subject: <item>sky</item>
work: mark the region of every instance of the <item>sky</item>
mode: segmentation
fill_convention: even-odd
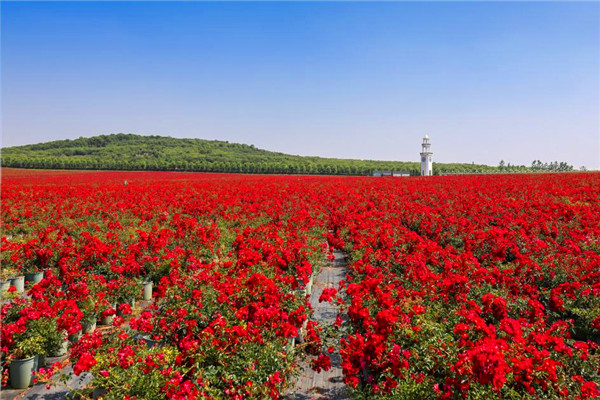
[[[250,144],[269,150],[293,154],[362,159],[418,161],[422,136],[430,135],[435,162],[471,162],[497,165],[500,161],[528,165],[534,160],[567,162],[577,167],[600,168],[600,2],[245,2],[1,2],[2,147],[119,132],[222,140]]]

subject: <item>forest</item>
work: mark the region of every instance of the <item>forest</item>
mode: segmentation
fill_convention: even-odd
[[[419,175],[420,167],[418,162],[384,161],[328,158],[292,155],[260,149],[252,145],[230,143],[226,141],[195,139],[182,139],[159,136],[147,136],[119,133],[72,140],[61,140],[2,149],[2,166],[19,168],[107,170],[137,170],[277,174],[361,175],[372,175],[374,171],[399,171],[408,172],[412,175]],[[434,174],[473,172],[485,173],[497,171],[497,167],[467,163],[456,163],[450,164],[434,163]]]

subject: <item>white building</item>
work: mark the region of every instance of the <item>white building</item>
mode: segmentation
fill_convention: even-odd
[[[433,171],[432,166],[432,154],[433,154],[430,150],[430,145],[429,136],[426,134],[423,139],[421,157],[421,176],[431,176]]]

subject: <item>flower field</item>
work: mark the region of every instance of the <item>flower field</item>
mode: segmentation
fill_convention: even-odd
[[[47,381],[63,364],[39,361],[68,352],[74,374],[92,373],[92,382],[80,394],[108,399],[279,398],[296,378],[297,360],[307,356],[317,370],[330,367],[329,352],[340,351],[345,382],[354,398],[385,399],[514,399],[595,398],[600,396],[600,173],[392,178],[236,175],[153,172],[88,172],[2,170],[2,281],[9,279],[2,295],[2,330],[3,386],[12,380],[11,364],[35,358],[35,380]],[[343,313],[331,327],[310,319],[311,307],[307,297],[315,271],[333,257],[332,250],[343,250],[350,259],[348,276],[339,288],[325,288],[320,300],[341,303]],[[325,349],[324,338],[334,334],[341,336],[337,349]],[[27,281],[21,293],[17,277],[23,274]]]

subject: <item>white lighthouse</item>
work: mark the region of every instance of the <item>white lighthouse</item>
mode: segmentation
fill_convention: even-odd
[[[421,157],[421,176],[431,176],[433,171],[432,166],[432,154],[433,154],[430,150],[430,145],[429,136],[426,134],[423,139]]]

